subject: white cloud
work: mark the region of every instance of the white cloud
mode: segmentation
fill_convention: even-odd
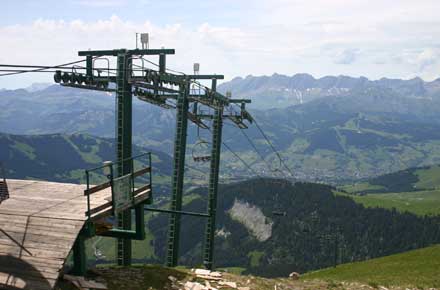
[[[81,0],[77,1],[74,1],[74,3],[82,6],[89,7],[101,8],[106,7],[118,7],[122,6],[127,5],[127,1],[121,0]]]
[[[337,64],[347,64],[345,65],[351,64],[356,61],[358,57],[360,54],[360,50],[356,48],[351,48],[349,49],[345,49],[336,57],[335,62]]]
[[[435,64],[438,63],[440,57],[440,53],[439,49],[428,48],[424,50],[417,56],[417,61],[419,65],[419,70],[423,72],[426,68]]]
[[[202,72],[208,73],[215,72],[221,74],[223,69],[232,65],[228,55],[232,54],[244,47],[237,42],[245,35],[240,29],[232,28],[213,27],[206,24],[194,29],[190,29],[179,24],[160,26],[154,25],[147,21],[143,23],[134,23],[123,20],[116,16],[112,16],[108,19],[91,22],[87,22],[80,19],[68,22],[61,20],[51,20],[39,19],[28,25],[19,25],[0,27],[0,56],[8,55],[7,59],[0,57],[2,63],[45,65],[52,65],[69,62],[78,59],[77,52],[81,50],[96,49],[135,48],[135,32],[150,32],[150,48],[158,48],[163,47],[176,49],[176,55],[168,58],[167,64],[179,70],[191,71],[192,63],[199,61],[202,65]],[[10,79],[0,78],[0,87],[7,86]],[[34,74],[31,76],[42,82],[42,74]]]
[[[135,32],[150,32],[151,47],[176,48],[176,55],[169,57],[168,64],[179,70],[191,71],[193,62],[201,62],[201,73],[224,73],[227,79],[237,76],[269,74],[276,72],[290,75],[300,72],[312,73],[316,76],[345,74],[355,76],[364,75],[371,78],[392,77],[410,78],[417,75],[427,79],[437,78],[440,72],[439,52],[440,44],[440,21],[436,13],[440,7],[440,2],[428,0],[415,1],[343,0],[280,0],[268,1],[259,0],[248,3],[251,9],[241,11],[246,22],[239,25],[204,23],[197,25],[180,24],[160,25],[149,21],[139,22],[128,21],[117,16],[93,21],[86,21],[80,18],[73,21],[50,19],[38,19],[29,24],[12,25],[0,27],[0,59],[2,63],[55,64],[76,60],[77,50],[96,49],[131,48],[135,46]],[[0,78],[0,86],[26,86],[18,82],[44,81],[43,74],[17,78]],[[92,5],[123,5],[126,1],[101,0]],[[197,18],[197,8],[193,13]]]

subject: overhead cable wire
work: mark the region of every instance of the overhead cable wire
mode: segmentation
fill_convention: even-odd
[[[254,117],[252,117],[253,121],[255,124],[257,128],[266,141],[278,158],[280,162],[289,173],[291,176],[292,177],[294,176],[292,171],[291,170],[286,164],[283,159],[281,155],[267,136],[259,125],[257,121]],[[236,104],[233,105],[235,105],[238,107],[240,107]]]
[[[1,72],[18,73],[16,72],[21,73],[34,72],[38,73],[54,73],[57,71],[51,70],[38,71],[26,70],[10,69],[0,69],[0,73]]]
[[[249,143],[250,143],[254,150],[268,167],[269,168],[271,168],[271,166],[264,158],[259,151],[254,143],[246,133],[245,130],[240,128],[241,133],[243,134]],[[282,172],[285,177],[287,178],[287,176]]]
[[[27,65],[7,64],[0,64],[0,67],[9,68],[17,68],[17,70],[18,71],[22,71],[20,70],[26,71],[23,69],[18,69],[19,68],[32,68],[39,69],[37,68],[45,69],[49,69],[54,68],[66,70],[86,70],[87,68],[83,66],[58,66],[54,67],[52,66],[32,65]],[[100,67],[93,67],[92,70],[103,71],[116,71],[117,69],[118,68]],[[145,70],[139,69],[130,69],[133,71],[143,71]],[[133,64],[135,66],[141,67],[141,66]],[[41,70],[44,71],[46,70]],[[110,72],[113,73],[115,72]]]
[[[48,69],[51,69],[58,68],[62,67],[79,63],[86,61],[85,59],[73,62],[71,62],[54,66],[48,66],[43,68],[39,68],[32,70],[20,71],[16,72],[12,72],[8,73],[0,74],[0,76],[5,76],[14,75],[31,72],[37,72],[44,71]]]
[[[222,141],[223,146],[229,150],[241,163],[243,163],[248,170],[258,177],[261,178],[261,176],[245,161],[236,153],[232,150],[230,146],[229,146],[224,142]],[[194,80],[192,82],[201,88],[207,90],[209,90],[210,89],[206,86],[205,86],[199,82],[198,82]],[[168,71],[169,71],[177,73],[182,75],[186,75],[185,73],[175,70],[167,68],[165,69]],[[157,67],[159,67],[159,65],[147,59],[143,58],[141,59]],[[257,149],[257,154],[259,154],[258,151]],[[211,131],[209,128],[207,129],[210,131]]]
[[[184,75],[187,75],[183,72],[179,71],[168,68],[164,68],[168,71]],[[154,63],[154,62],[144,58],[140,58],[143,60],[157,67],[158,67],[160,66],[156,63]]]
[[[291,170],[286,164],[282,158],[280,153],[276,150],[274,146],[270,140],[266,135],[257,122],[254,117],[253,120],[256,126],[260,132],[272,149],[277,156],[280,161],[288,172],[290,173],[291,177],[293,177],[294,176]]]
[[[222,142],[223,146],[224,146],[239,160],[255,175],[260,178],[263,178],[248,164],[236,153],[224,142]]]
[[[140,58],[143,60],[157,67],[158,67],[160,66],[156,63],[154,63],[154,62],[149,60],[145,58]]]
[[[230,146],[229,146],[223,141],[222,140],[222,145],[226,147],[235,157],[247,167],[247,169],[260,178],[263,178],[254,170],[253,170],[251,166],[246,162],[236,153],[232,150]],[[208,126],[207,130],[212,133],[211,129]]]
[[[222,145],[236,157],[249,171],[259,178],[262,178],[261,175],[260,175],[245,161],[235,152],[231,149],[231,147],[226,144],[226,143],[222,141]]]
[[[244,129],[240,128],[239,128],[242,133],[245,137],[249,143],[250,143],[254,150],[266,164],[269,167],[267,168],[272,168],[272,166],[266,161],[257,148],[255,144],[246,133]],[[230,106],[230,109],[231,113],[236,113],[236,111],[234,109],[234,107]],[[283,177],[287,178],[286,174],[282,171],[279,171],[285,176]],[[271,171],[275,171],[277,170],[273,170]],[[234,104],[237,106],[239,105]]]

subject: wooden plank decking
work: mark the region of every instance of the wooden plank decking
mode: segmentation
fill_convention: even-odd
[[[53,289],[68,255],[86,219],[87,202],[84,193],[85,186],[75,184],[22,180],[9,180],[7,182],[9,188],[10,198],[0,204],[0,289],[27,289],[40,290]],[[91,208],[97,207],[109,201],[111,197],[110,190],[106,190],[91,195]]]

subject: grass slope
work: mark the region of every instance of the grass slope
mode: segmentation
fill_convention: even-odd
[[[394,208],[402,213],[406,211],[421,215],[440,215],[440,165],[435,165],[419,168],[412,168],[397,172],[384,175],[365,181],[347,185],[340,187],[340,191],[335,194],[344,195],[350,197],[357,202],[362,204],[367,207],[381,207],[390,209]]]
[[[356,202],[362,204],[366,207],[374,208],[379,207],[389,209],[395,209],[400,212],[410,212],[421,216],[426,215],[440,215],[440,190],[434,190],[430,191],[401,192],[397,193],[371,194],[360,196],[335,191],[335,194],[350,197]]]
[[[440,165],[431,165],[433,166],[428,166],[416,168],[411,168],[375,177],[368,180],[342,186],[340,188],[349,193],[374,193],[378,194],[387,193],[399,192],[418,191],[422,191],[440,189]]]
[[[229,269],[224,269],[223,277],[224,281],[236,282],[239,287],[256,290],[279,289],[317,290],[334,289],[356,290],[361,289],[376,289],[383,285],[391,289],[423,289],[440,287],[440,244],[430,247],[362,262],[351,263],[340,265],[335,268],[329,268],[304,274],[301,279],[296,281],[288,278],[277,278],[269,279],[256,276],[235,274]],[[101,266],[89,273],[91,277],[107,284],[109,290],[123,289],[130,290],[143,290],[176,289],[176,284],[171,283],[169,276],[173,276],[179,280],[181,285],[188,281],[195,281],[205,284],[204,280],[196,277],[190,270],[181,267],[175,268],[168,268],[156,265],[135,265],[130,267],[106,266]],[[71,288],[61,283],[59,289],[67,290]],[[233,289],[228,287],[221,287],[226,290]]]
[[[332,268],[311,272],[304,275],[303,280],[317,279],[322,280],[347,281],[366,283],[372,286],[377,285],[415,287],[419,288],[434,287],[440,287],[440,245],[429,247],[400,254],[374,259],[368,261],[345,264]]]
[[[198,282],[205,286],[206,280],[197,277],[188,269],[181,267],[173,268],[169,268],[157,265],[134,265],[129,267],[107,266],[98,268],[89,274],[90,277],[106,284],[109,290],[152,290],[175,289],[183,289],[183,284],[188,281]],[[263,290],[274,289],[321,290],[329,289],[328,283],[324,281],[309,281],[307,282],[297,281],[287,278],[270,279],[247,275],[240,275],[224,272],[222,275],[224,281],[233,282],[237,283],[238,287],[244,287],[241,289]],[[74,290],[63,281],[57,290]],[[236,287],[229,287],[224,285],[209,289],[214,289],[233,290],[238,288]],[[173,284],[169,278],[171,276],[176,278],[179,282]],[[215,285],[217,281],[210,281],[210,285]],[[200,289],[200,288],[194,286],[193,290]]]
[[[416,174],[419,180],[415,185],[415,188],[420,189],[429,189],[440,188],[440,165],[436,165],[426,168],[419,169],[415,171],[415,176]]]

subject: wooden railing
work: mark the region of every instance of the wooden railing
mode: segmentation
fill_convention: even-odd
[[[97,220],[107,216],[113,216],[118,212],[122,211],[135,206],[151,198],[152,190],[152,180],[151,153],[149,152],[134,157],[123,160],[120,164],[111,162],[107,162],[98,167],[86,170],[86,187],[84,194],[87,198],[87,210],[85,213],[88,219]],[[111,200],[98,206],[91,208],[90,196],[98,192],[110,189],[111,193]],[[132,171],[124,176],[119,176],[115,172],[124,165],[128,163]],[[92,175],[100,176],[104,175],[107,181],[100,183],[96,185],[92,185],[91,178]],[[148,164],[134,171],[135,161],[139,161],[139,164]],[[122,187],[115,188],[118,183],[126,186],[123,188],[124,192],[117,192]],[[143,178],[142,182],[136,182],[136,180]],[[142,158],[146,158],[146,162],[142,163]],[[121,205],[121,197],[125,195],[125,199],[122,199]]]
[[[6,180],[6,173],[5,169],[4,164],[0,162],[0,199],[0,203],[9,198],[9,192]]]

